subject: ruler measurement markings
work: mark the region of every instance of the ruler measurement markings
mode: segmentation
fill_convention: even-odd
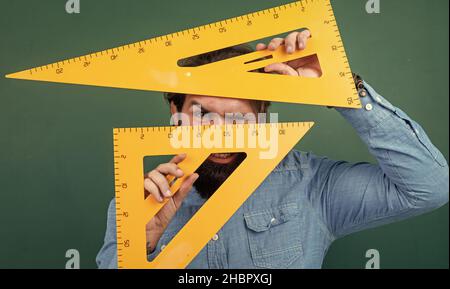
[[[299,3],[304,7],[303,1],[297,1],[276,7],[266,9],[261,11],[245,14],[241,16],[237,16],[243,18],[244,16],[248,18],[251,16],[255,17],[255,14],[260,17],[263,16],[259,13],[262,12],[264,16],[267,12],[277,11],[275,9],[281,10],[282,7],[285,7],[285,9],[289,8],[293,5],[297,6]],[[107,56],[109,54],[109,50],[108,49],[106,50],[102,50],[93,54],[97,57],[99,52],[101,56],[104,56],[104,52]],[[144,41],[150,41],[150,43],[153,39],[156,43],[159,39],[163,40],[162,37],[167,35],[163,35],[152,38],[150,38]],[[227,23],[228,20],[231,20],[231,18],[215,22],[214,23],[217,27],[217,23],[219,23],[223,25],[222,22],[224,21]],[[124,44],[126,45],[116,47],[116,49],[120,48],[125,49],[125,46],[130,46],[130,44]],[[189,35],[190,33],[190,29],[186,29],[188,30],[182,30],[181,32],[187,31]],[[175,38],[174,33],[170,35],[174,38]],[[177,36],[178,38],[179,36],[179,32],[176,32]],[[191,28],[194,32],[195,34],[195,28]],[[92,57],[92,54],[88,54],[88,56]],[[110,50],[114,51],[114,47]],[[237,20],[237,17],[232,18]],[[136,43],[131,44],[136,46]],[[68,63],[70,63],[70,59],[69,58]],[[212,24],[207,24],[209,26]],[[60,65],[59,62],[58,65]],[[206,29],[206,24],[205,26]]]

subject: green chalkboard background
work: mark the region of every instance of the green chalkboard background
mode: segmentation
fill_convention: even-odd
[[[65,251],[73,247],[81,253],[81,268],[95,268],[95,255],[101,246],[105,228],[107,206],[113,195],[112,127],[168,125],[168,109],[159,93],[22,81],[2,78],[8,73],[148,38],[291,2],[278,0],[228,0],[224,1],[194,0],[137,1],[111,0],[81,1],[81,14],[68,15],[65,11],[65,0],[28,1],[24,0],[0,0],[0,268],[65,268]],[[361,75],[391,102],[403,109],[424,127],[435,144],[448,159],[449,106],[448,37],[448,0],[381,0],[381,14],[366,14],[364,0],[334,0],[333,5],[353,70]],[[329,251],[324,264],[325,268],[365,268],[365,252],[372,247],[380,251],[382,268],[448,268],[449,260],[448,205],[439,210],[413,219],[352,235],[336,242]],[[335,111],[320,107],[275,104],[271,110],[280,112],[280,121],[316,121],[317,125],[297,148],[338,159],[353,161],[374,161],[349,124]]]

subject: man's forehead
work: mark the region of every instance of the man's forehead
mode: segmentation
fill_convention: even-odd
[[[195,100],[199,100],[203,102],[208,101],[219,101],[238,102],[248,102],[248,100],[244,99],[233,98],[225,97],[212,96],[204,95],[199,95],[187,94],[186,96],[187,100],[191,100],[191,101]]]

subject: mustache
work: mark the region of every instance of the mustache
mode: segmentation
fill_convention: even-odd
[[[199,178],[195,181],[194,186],[201,197],[205,199],[209,199],[214,193],[226,180],[235,170],[242,162],[246,157],[246,153],[232,153],[237,155],[233,161],[227,164],[222,164],[216,163],[208,159],[205,160],[195,172],[199,174]]]

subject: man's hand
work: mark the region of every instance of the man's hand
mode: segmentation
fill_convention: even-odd
[[[295,76],[316,78],[321,76],[322,72],[317,55],[313,55],[302,58],[283,63],[275,63],[265,67],[265,72],[272,73]],[[303,50],[306,48],[307,42],[311,35],[310,30],[302,30],[304,31],[290,33],[285,39],[281,38],[275,38],[267,45],[260,42],[256,47],[257,51],[268,49],[272,51],[277,49],[279,46],[284,44],[287,53],[291,54],[298,50]]]
[[[184,153],[176,156],[168,163],[161,164],[155,169],[145,175],[144,184],[145,193],[152,196],[154,198],[159,202],[163,202],[165,198],[170,199],[151,220],[146,226],[147,242],[147,248],[149,253],[153,251],[159,239],[165,230],[170,221],[191,189],[193,184],[198,179],[199,175],[195,173],[186,178],[175,195],[171,191],[170,193],[167,177],[169,175],[179,178],[183,177],[184,173],[177,165],[187,157]]]

